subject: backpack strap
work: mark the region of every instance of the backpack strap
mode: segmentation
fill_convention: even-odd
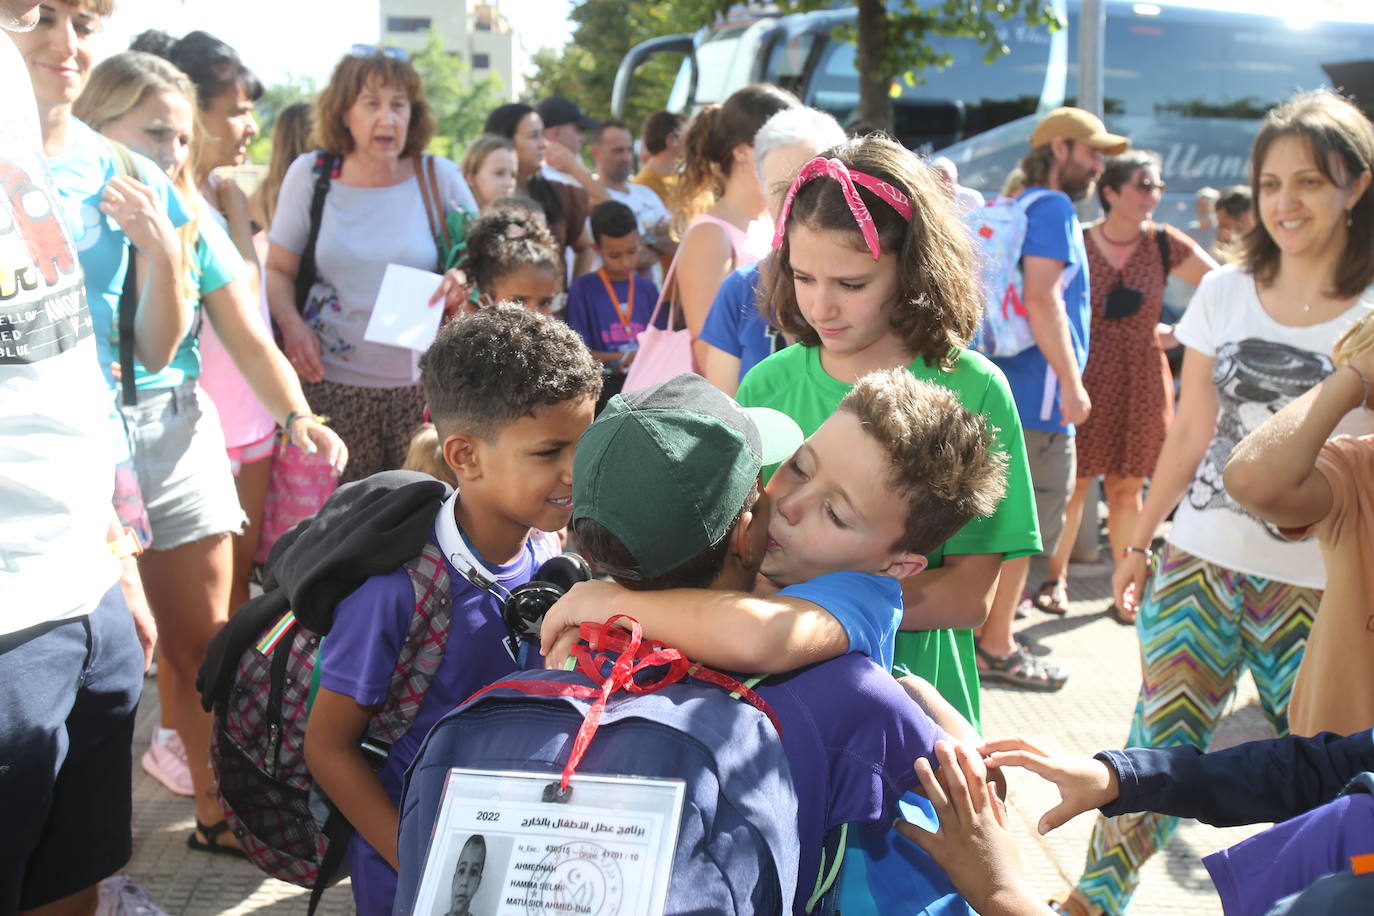
[[[416,165],[416,175],[431,234],[435,242],[438,255],[438,267],[441,272],[445,267],[445,262],[450,243],[449,234],[442,198],[438,186],[435,156],[427,154],[422,154]]]
[[[391,745],[407,732],[417,716],[426,693],[443,657],[449,633],[453,610],[450,580],[445,560],[438,547],[431,541],[427,541],[420,555],[404,564],[414,591],[414,604],[408,630],[391,677],[387,703],[369,722],[368,735]]]
[[[307,912],[307,916],[313,916],[326,889],[334,884],[344,863],[349,845],[349,841],[355,830],[341,812],[331,801],[329,805],[329,812],[321,831],[327,843],[326,852],[317,870],[316,879],[311,889]]]
[[[118,306],[119,359],[121,367],[122,404],[133,407],[138,402],[136,382],[134,343],[136,313],[139,301],[139,296],[134,245],[125,235],[125,243],[127,263]],[[114,156],[116,171],[119,176],[141,181],[142,177],[131,150],[121,142],[101,136]]]
[[[310,214],[310,221],[306,244],[301,254],[300,263],[295,280],[296,307],[299,312],[303,311],[310,289],[317,279],[316,247],[320,230],[324,205],[332,179],[338,177],[343,158],[318,149],[315,154],[315,161],[311,173],[315,175]]]
[[[805,906],[805,912],[809,914],[815,912],[817,907],[838,881],[847,849],[847,835],[849,824],[845,823],[829,831],[823,843],[816,884]]]
[[[1160,254],[1164,277],[1167,281],[1171,271],[1169,247],[1169,241],[1166,231],[1163,226],[1157,226],[1154,233]]]

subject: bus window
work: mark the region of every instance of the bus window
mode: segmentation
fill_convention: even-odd
[[[697,106],[723,102],[737,86],[739,81],[734,78],[735,58],[741,39],[750,24],[725,25],[711,33],[696,47],[697,83],[693,104]]]
[[[816,44],[817,36],[813,33],[803,32],[775,42],[770,49],[765,71],[764,80],[799,96],[803,95],[806,68]]]
[[[1044,95],[1062,98],[1062,85],[1049,86],[1052,38],[1045,28],[1032,29],[1022,24],[1009,24],[998,31],[1010,52],[990,66],[983,63],[983,50],[973,38],[930,37],[935,51],[950,54],[954,62],[945,70],[927,69],[924,81],[912,87],[900,81],[901,93],[894,101],[894,132],[907,146],[925,153],[1035,112]],[[827,111],[849,127],[856,119],[859,104],[854,45],[828,40],[809,88],[808,103]]]
[[[1160,17],[1133,16],[1130,7],[1108,9],[1104,82],[1106,118],[1109,128],[1131,137],[1134,146],[1157,152],[1163,159],[1163,175],[1171,189],[1191,194],[1203,186],[1219,187],[1248,181],[1248,156],[1251,140],[1265,112],[1294,93],[1331,84],[1323,66],[1370,58],[1374,41],[1374,25],[1343,22],[1319,22],[1297,30],[1276,17],[1173,7]],[[1069,96],[1076,95],[1076,39],[1070,39]]]

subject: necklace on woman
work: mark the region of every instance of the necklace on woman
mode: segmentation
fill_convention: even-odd
[[[1106,223],[1105,221],[1098,227],[1103,239],[1114,246],[1123,247],[1135,244],[1139,239],[1142,230],[1138,225],[1135,237],[1123,242],[1112,239],[1106,230]]]

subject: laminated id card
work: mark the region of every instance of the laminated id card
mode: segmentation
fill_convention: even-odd
[[[683,780],[575,774],[566,793],[559,790],[560,774],[454,768],[449,771],[416,899],[414,916],[661,916],[665,908],[685,791]]]

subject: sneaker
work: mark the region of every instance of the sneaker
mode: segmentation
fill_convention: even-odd
[[[145,771],[164,785],[167,789],[175,794],[192,798],[195,794],[184,746],[179,736],[174,734],[164,744],[152,743],[140,760]]]
[[[149,892],[125,875],[116,875],[101,881],[99,887],[99,898],[95,916],[168,916],[168,914],[155,903]]]

